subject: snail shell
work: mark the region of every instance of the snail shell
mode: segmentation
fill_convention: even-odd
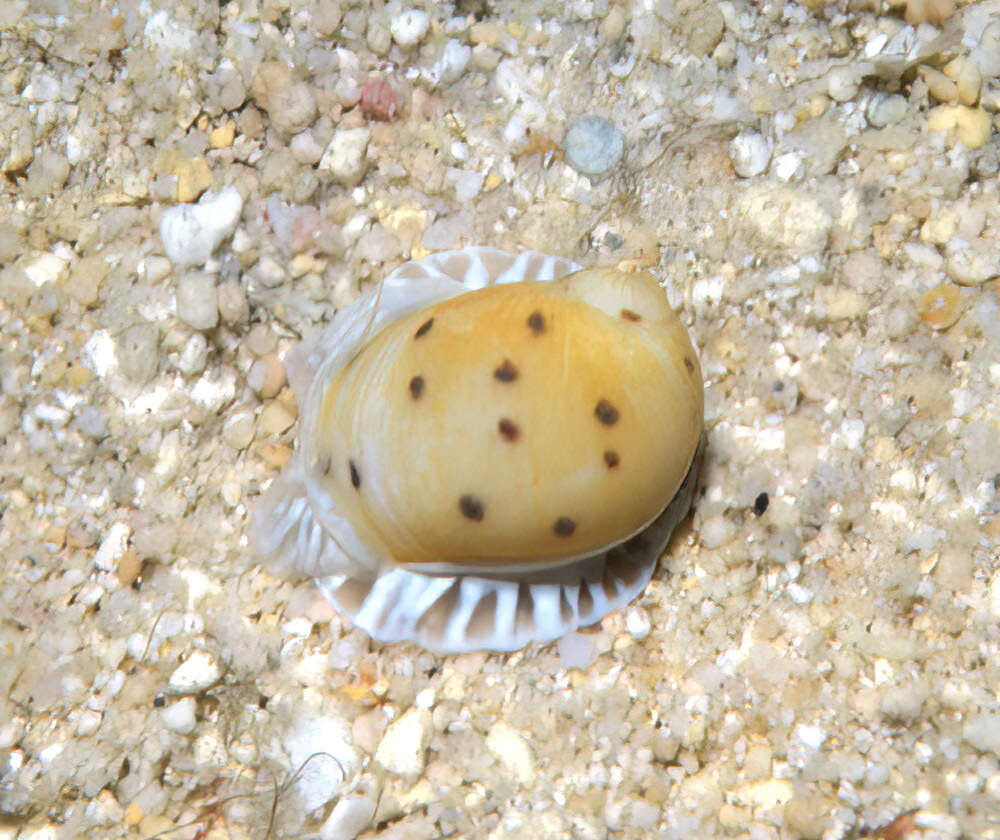
[[[514,255],[488,248],[468,248],[405,264],[337,316],[319,338],[289,354],[289,372],[302,409],[297,451],[259,504],[250,531],[255,550],[273,564],[315,577],[328,600],[377,641],[413,641],[435,651],[514,650],[595,622],[642,592],[674,528],[689,510],[700,455],[703,421],[703,388],[698,360],[686,332],[652,275],[603,269],[579,270],[571,261],[530,252]]]

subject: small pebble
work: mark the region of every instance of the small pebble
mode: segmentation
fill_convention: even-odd
[[[633,638],[640,639],[644,638],[649,635],[651,628],[651,621],[647,612],[640,607],[634,606],[628,609],[625,614],[625,626],[627,631]]]
[[[969,286],[980,285],[1000,275],[1000,255],[992,245],[980,239],[969,241],[956,236],[949,244],[947,250],[947,272],[950,278],[959,284]]]
[[[206,193],[197,204],[181,204],[163,211],[160,222],[160,233],[166,255],[174,265],[187,266],[204,264],[220,244],[233,233],[239,221],[243,206],[243,198],[235,187],[229,186],[217,193]]]
[[[920,237],[922,241],[939,245],[947,245],[956,234],[959,222],[959,215],[957,210],[954,206],[946,205],[925,220],[920,230]]]
[[[214,328],[218,323],[219,314],[217,293],[214,276],[198,271],[191,271],[184,274],[178,279],[176,295],[176,312],[181,321],[196,330],[205,330]]]
[[[856,67],[848,65],[833,68],[827,76],[827,89],[830,97],[837,102],[848,102],[857,95],[860,85],[860,75]]]
[[[427,12],[417,9],[406,9],[394,17],[390,24],[390,30],[393,40],[402,47],[408,47],[417,44],[424,36],[428,30],[430,18]]]
[[[99,441],[105,438],[108,432],[108,417],[105,412],[92,406],[85,406],[80,408],[75,417],[76,421],[81,433],[88,438],[95,441]]]
[[[94,734],[100,727],[103,717],[101,713],[93,710],[85,709],[81,714],[77,722],[75,733],[77,737],[85,738]]]
[[[245,341],[248,350],[257,357],[262,357],[270,353],[273,353],[277,345],[277,339],[272,329],[264,324],[255,324],[247,334]]]
[[[213,729],[208,731],[196,738],[192,746],[192,759],[196,766],[207,768],[221,768],[228,762],[228,755],[224,739],[218,731]]]
[[[955,82],[959,101],[968,106],[973,106],[978,103],[982,86],[982,74],[976,62],[964,56],[959,56],[944,66],[944,73]]]
[[[196,201],[212,184],[212,174],[208,165],[202,158],[182,158],[176,162],[170,174],[176,178],[176,199],[182,203],[188,203]]]
[[[431,715],[427,710],[411,708],[405,712],[389,726],[376,751],[375,760],[387,770],[397,775],[411,777],[419,775],[423,770],[426,758],[426,751],[431,735]]]
[[[231,121],[227,122],[213,129],[209,135],[209,143],[211,147],[216,149],[227,148],[232,145],[235,136],[236,128],[235,123]]]
[[[186,735],[191,733],[196,725],[196,718],[195,714],[197,706],[196,699],[189,697],[185,697],[162,709],[160,713],[165,727],[169,730],[178,734]]]
[[[819,796],[796,796],[785,804],[783,815],[785,822],[792,835],[801,840],[822,840],[831,821],[831,813],[834,804]]]
[[[224,424],[222,431],[223,440],[231,447],[236,450],[241,450],[247,447],[252,442],[255,432],[255,425],[253,415],[248,412],[240,412],[228,418]]]
[[[781,185],[777,186],[763,184],[749,188],[740,201],[741,213],[747,224],[769,245],[785,249],[796,254],[808,254],[821,252],[826,246],[833,223],[832,215],[817,199],[815,193],[807,189]]]
[[[431,77],[438,85],[449,85],[457,81],[464,73],[473,55],[473,50],[467,45],[455,39],[449,39],[446,43],[441,56],[432,69]]]
[[[335,715],[313,716],[307,712],[308,705],[294,716],[294,729],[282,737],[282,743],[293,766],[297,768],[295,776],[295,786],[307,811],[311,811],[323,806],[341,793],[346,782],[352,779],[357,770],[358,755],[350,741],[350,725],[343,719]]]
[[[624,11],[620,6],[616,5],[609,10],[607,14],[599,24],[598,31],[602,39],[608,44],[618,42],[624,34],[627,23],[627,19]]]
[[[218,310],[223,321],[228,325],[232,325],[246,321],[249,316],[249,307],[243,287],[238,281],[230,280],[219,284],[217,291]]]
[[[738,135],[730,142],[729,153],[734,169],[739,177],[748,178],[758,175],[765,171],[771,158],[772,146],[764,136],[757,132],[746,132]]]
[[[966,147],[973,150],[982,148],[989,139],[992,129],[990,117],[982,108],[973,108],[962,105],[940,105],[928,111],[928,127],[934,131],[955,131],[958,138]]]
[[[342,129],[335,132],[323,155],[318,167],[322,171],[329,171],[337,181],[346,186],[355,186],[360,182],[365,170],[367,147],[371,137],[371,131],[365,127],[354,129]]]
[[[28,176],[23,188],[28,196],[38,198],[51,194],[62,188],[69,176],[70,170],[70,165],[65,155],[43,146],[35,155],[28,169]]]
[[[386,79],[378,78],[373,78],[366,81],[361,88],[360,107],[363,115],[371,119],[386,121],[392,120],[402,108],[402,97],[395,85]]]
[[[341,3],[337,0],[319,0],[312,6],[311,21],[314,32],[322,38],[331,38],[338,32],[342,18]]]
[[[130,327],[119,340],[117,346],[117,355],[120,369],[126,377],[137,384],[143,385],[155,376],[158,365],[158,335],[155,327],[148,324],[141,324]]]
[[[983,753],[992,753],[1000,758],[1000,714],[983,714],[969,718],[963,726],[962,739]]]
[[[255,361],[247,375],[247,384],[263,399],[271,399],[275,397],[286,383],[287,375],[285,365],[279,357],[273,353],[266,355]]]
[[[171,674],[168,685],[173,693],[184,694],[197,693],[210,687],[218,681],[221,675],[220,669],[214,658],[205,651],[196,650]]]
[[[556,647],[560,660],[560,664],[563,668],[584,670],[590,667],[596,660],[598,653],[596,642],[593,634],[583,634],[572,632],[561,637],[558,641]]]
[[[78,261],[72,268],[64,287],[67,294],[83,306],[91,306],[98,302],[100,288],[109,272],[110,267],[103,255],[93,254],[85,257]]]
[[[707,518],[702,524],[699,533],[700,542],[705,548],[710,550],[719,548],[727,544],[735,534],[735,527],[731,521],[720,515]]]
[[[587,176],[598,177],[604,175],[620,161],[624,150],[624,138],[615,125],[607,119],[596,116],[584,116],[574,121],[570,126],[564,141],[567,162],[577,171]]]
[[[975,62],[982,76],[993,78],[1000,77],[1000,22],[993,22],[984,29],[977,47],[969,57]]]
[[[878,93],[869,101],[866,112],[869,123],[876,128],[881,128],[899,123],[906,116],[907,108],[907,100],[899,94],[890,94]]]
[[[534,759],[527,743],[521,733],[502,721],[498,721],[491,728],[487,735],[486,742],[487,749],[514,778],[522,787],[529,787],[534,784],[536,777]]]
[[[208,355],[208,345],[207,340],[201,332],[190,335],[176,361],[176,368],[185,375],[194,375],[202,372],[206,366]]]
[[[953,14],[955,9],[955,0],[907,0],[904,18],[910,25],[917,25],[923,23],[928,23],[936,26],[941,24]]]
[[[165,257],[152,255],[145,258],[140,264],[138,268],[138,273],[142,277],[150,284],[158,283],[170,274],[172,268],[171,261]]]
[[[257,104],[267,112],[273,124],[278,130],[287,135],[295,134],[307,128],[315,121],[317,113],[316,99],[309,84],[294,77],[291,68],[279,61],[265,61],[256,69],[251,88],[251,92]]]
[[[105,788],[88,802],[85,811],[85,817],[92,825],[103,826],[112,826],[123,822],[125,818],[125,812],[109,789]]]
[[[778,156],[774,161],[772,167],[774,174],[780,181],[787,182],[791,180],[802,173],[804,167],[802,155],[797,152],[788,152]]]
[[[62,279],[67,271],[67,261],[55,253],[45,253],[39,255],[25,264],[23,269],[29,280],[37,287],[56,282]]]
[[[918,72],[927,85],[929,92],[934,99],[942,103],[956,103],[959,97],[957,84],[942,72],[926,65],[921,65]]]
[[[981,108],[975,108],[959,106],[960,110],[956,117],[956,134],[959,140],[970,150],[977,150],[986,145],[992,132],[992,127],[989,114]]]
[[[316,165],[322,158],[324,149],[316,140],[313,131],[308,129],[293,137],[289,147],[293,158],[300,164],[311,166]]]
[[[269,435],[277,435],[282,433],[292,426],[296,419],[295,415],[279,401],[272,401],[264,409],[259,419],[259,426],[261,433]]]
[[[375,814],[376,804],[370,798],[362,796],[350,796],[340,799],[334,807],[330,815],[319,831],[320,840],[352,840],[370,825]]]

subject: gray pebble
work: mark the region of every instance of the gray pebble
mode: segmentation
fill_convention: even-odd
[[[123,374],[132,381],[138,384],[145,384],[155,375],[158,367],[157,330],[149,324],[138,324],[125,331],[118,344],[117,351],[119,366]]]
[[[342,11],[340,3],[335,0],[319,0],[313,5],[311,16],[312,31],[321,38],[332,38],[337,32],[342,19]]]
[[[887,95],[879,92],[870,101],[867,107],[867,116],[871,125],[876,128],[880,128],[898,123],[905,117],[907,108],[907,101],[903,96],[896,94]]]
[[[594,177],[603,176],[620,161],[624,150],[624,138],[615,125],[609,120],[595,116],[586,116],[577,119],[571,124],[564,141],[567,161],[574,169],[582,174]]]
[[[54,192],[62,187],[68,179],[70,168],[69,164],[65,156],[56,151],[45,148],[37,154],[28,169],[28,178],[23,190],[30,197],[41,197]]]
[[[176,308],[178,317],[191,328],[198,330],[212,329],[217,325],[219,315],[214,276],[198,271],[191,271],[181,276],[178,282],[176,297]]]
[[[108,428],[108,417],[105,412],[92,406],[84,406],[76,413],[76,422],[82,434],[92,440],[99,441],[107,436]]]
[[[227,324],[232,325],[246,320],[249,315],[248,303],[242,286],[238,281],[230,280],[220,284],[217,291],[218,301],[218,308],[223,321]]]

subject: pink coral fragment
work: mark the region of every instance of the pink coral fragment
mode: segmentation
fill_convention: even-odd
[[[367,118],[385,121],[392,120],[402,106],[402,96],[395,86],[385,79],[377,78],[370,78],[361,86],[360,105],[362,113]]]

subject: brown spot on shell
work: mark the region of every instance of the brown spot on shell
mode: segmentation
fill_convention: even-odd
[[[361,485],[361,477],[356,465],[353,460],[349,460],[349,469],[351,484],[355,489],[359,489]]]
[[[512,382],[518,378],[519,372],[517,368],[510,359],[504,359],[503,363],[493,371],[494,378],[501,382],[507,383]]]
[[[573,534],[577,525],[572,518],[565,516],[560,516],[555,522],[553,526],[554,533],[559,536],[567,537]]]
[[[619,420],[619,412],[607,399],[601,399],[595,407],[595,415],[602,424],[609,425],[613,425]]]
[[[695,369],[694,361],[688,356],[684,356],[684,364],[689,373],[693,373]]]
[[[423,377],[418,375],[412,378],[409,383],[409,390],[412,398],[415,400],[420,398],[423,392],[425,383]]]
[[[330,456],[324,456],[317,461],[316,466],[317,473],[322,476],[327,476],[331,470],[332,460]]]
[[[484,517],[484,508],[483,504],[479,498],[470,494],[463,494],[459,500],[459,508],[463,516],[474,521],[481,521]]]
[[[507,441],[512,443],[517,441],[520,435],[520,430],[516,423],[506,417],[500,419],[498,423],[498,430],[501,436]]]
[[[611,469],[617,468],[620,462],[620,458],[617,452],[613,450],[606,450],[604,453],[604,460],[608,468]]]
[[[540,311],[536,310],[529,315],[527,319],[527,326],[536,334],[540,334],[544,332],[546,327],[544,315]]]
[[[626,308],[622,308],[620,312],[621,317],[625,320],[636,322],[641,321],[641,316],[634,311]]]
[[[418,328],[414,334],[414,338],[416,339],[420,338],[426,334],[431,328],[434,322],[434,318],[432,317],[426,321]]]

